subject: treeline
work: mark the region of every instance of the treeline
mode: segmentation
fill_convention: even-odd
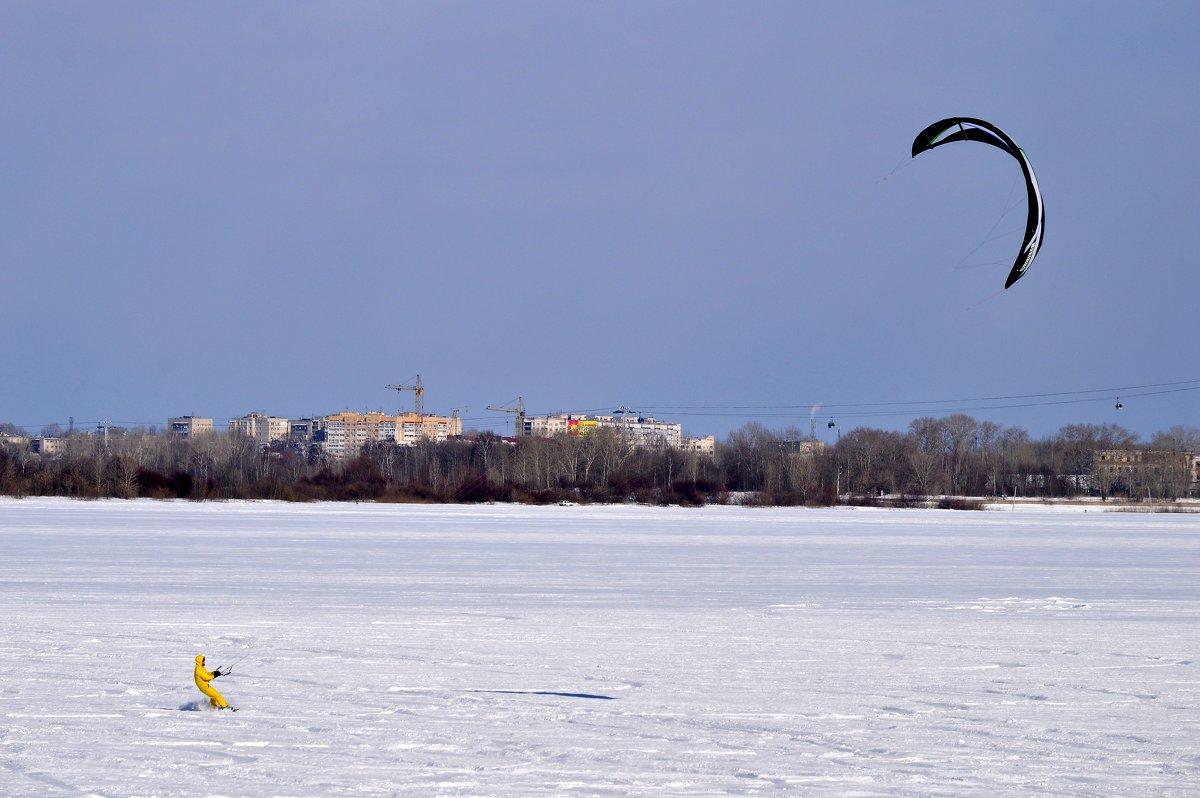
[[[37,455],[20,446],[0,444],[0,494],[19,496],[216,499],[343,500],[450,502],[626,502],[693,505],[727,501],[732,493],[744,501],[785,505],[830,505],[851,497],[985,496],[990,495],[1068,497],[1086,494],[1174,497],[1186,495],[1192,478],[1186,469],[1147,471],[1136,481],[1098,478],[1092,456],[1099,450],[1200,451],[1200,429],[1177,426],[1141,445],[1134,434],[1117,425],[1069,425],[1047,439],[1035,440],[1025,430],[956,415],[914,420],[904,432],[858,427],[824,447],[794,429],[778,432],[750,423],[719,443],[714,457],[667,448],[629,447],[616,433],[606,430],[591,435],[520,439],[514,443],[491,434],[414,446],[375,444],[344,463],[281,443],[264,449],[247,436],[221,432],[188,441],[141,430],[111,430],[107,440],[98,435],[68,435],[59,454]]]

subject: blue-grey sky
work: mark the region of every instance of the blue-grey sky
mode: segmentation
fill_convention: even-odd
[[[5,3],[0,13],[0,340],[4,340],[0,419],[35,428],[50,422],[163,424],[168,415],[234,416],[257,410],[284,416],[411,406],[412,396],[383,389],[421,373],[428,412],[461,411],[469,427],[504,430],[509,417],[484,410],[522,396],[530,412],[633,409],[682,422],[689,433],[723,435],[747,422],[807,428],[813,402],[821,421],[902,429],[915,416],[957,410],[1044,436],[1069,423],[1120,423],[1145,436],[1176,424],[1200,425],[1197,155],[1200,6],[1190,2],[914,3],[502,2]],[[1028,153],[1046,198],[1045,246],[1024,279],[1002,291],[1026,215],[1017,162],[992,147],[963,143],[909,158],[912,137],[932,121],[955,114],[985,118],[1005,129]],[[845,407],[855,405],[1065,393],[1061,396],[913,406]]]

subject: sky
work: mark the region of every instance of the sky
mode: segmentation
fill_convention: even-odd
[[[0,419],[36,430],[50,423],[156,425],[184,413],[222,420],[256,411],[285,416],[412,408],[413,394],[383,387],[422,377],[426,413],[460,412],[467,428],[511,431],[512,415],[485,409],[522,399],[530,413],[638,411],[721,437],[749,422],[833,433],[860,426],[903,430],[914,417],[960,412],[1046,437],[1068,423],[1120,424],[1145,437],[1175,425],[1200,426],[1200,364],[1196,364],[1198,159],[1190,136],[1199,121],[1200,7],[1193,3],[503,2],[5,3],[0,12]],[[1045,245],[1023,280],[1003,291],[1025,221],[1018,163],[993,147],[961,142],[910,158],[913,136],[934,120],[957,115],[984,118],[1005,129],[1030,157],[1046,201]]]

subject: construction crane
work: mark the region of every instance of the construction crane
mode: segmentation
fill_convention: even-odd
[[[418,417],[422,417],[423,413],[422,402],[422,397],[424,392],[419,373],[415,377],[414,384],[410,385],[388,385],[384,387],[387,389],[401,391],[410,390],[415,393],[415,412]]]
[[[521,397],[518,397],[514,407],[505,407],[489,405],[486,409],[490,411],[506,412],[516,414],[515,436],[519,437],[524,435],[525,408]]]

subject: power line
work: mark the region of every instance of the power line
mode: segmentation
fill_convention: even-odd
[[[852,419],[900,417],[931,413],[966,413],[990,410],[1005,410],[1081,404],[1200,391],[1200,379],[1064,391],[922,400],[830,403],[826,402],[765,405],[634,405],[642,411],[692,417],[782,419],[795,419],[818,411]],[[167,426],[164,418],[153,421],[108,421],[111,426],[142,428]],[[466,422],[504,426],[504,421],[494,416],[473,416],[461,419]],[[20,429],[37,429],[67,425],[62,420],[52,422],[13,424]],[[577,409],[571,412],[579,415],[609,413],[614,405]],[[75,424],[81,427],[94,426],[102,422],[76,419]],[[563,411],[555,410],[528,415],[553,415]],[[214,418],[214,422],[226,424],[233,418]]]
[[[1006,401],[1033,399],[1049,399],[1059,397],[1084,397],[1093,394],[1092,398],[1024,403],[1011,407],[1023,407],[1096,401],[1095,394],[1106,394],[1102,398],[1114,398],[1118,395],[1145,396],[1195,390],[1200,390],[1200,379],[1182,381],[1068,391],[941,399],[840,403],[814,402],[795,404],[765,405],[638,405],[641,409],[678,412],[691,411],[764,411],[797,410],[809,411],[814,407],[824,410],[882,407],[918,407],[947,404],[960,405],[968,403]],[[1171,389],[1134,394],[1129,392],[1153,388]]]

